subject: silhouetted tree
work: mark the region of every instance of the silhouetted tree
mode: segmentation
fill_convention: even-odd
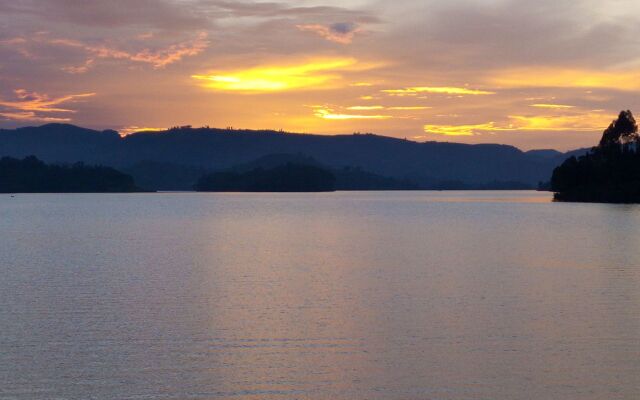
[[[634,117],[633,116],[631,111],[627,110],[628,111],[621,111],[617,119],[611,123],[609,127],[604,132],[601,140],[599,146],[600,149],[607,149],[613,146],[618,146],[637,141],[638,139],[638,127]]]
[[[33,156],[29,156],[21,160],[8,157],[0,158],[0,193],[61,193],[84,192],[88,193],[107,192],[127,192],[140,191],[135,185],[132,177],[109,167],[93,166],[87,166],[82,163],[77,163],[70,166],[48,165]]]
[[[635,119],[630,111],[622,111],[619,116],[604,132],[599,145],[586,154],[580,157],[571,157],[554,170],[551,182],[551,188],[555,193],[556,200],[567,201],[630,203],[640,202],[640,152],[638,152],[638,129]]]

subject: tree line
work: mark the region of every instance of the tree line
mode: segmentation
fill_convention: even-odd
[[[89,166],[82,163],[77,163],[70,165],[48,165],[32,155],[23,159],[4,157],[0,159],[0,193],[91,193],[114,192],[132,192],[141,191],[136,186],[132,177],[109,167],[97,166]]]
[[[635,203],[640,202],[640,138],[636,121],[631,111],[627,110],[620,113],[618,117],[604,132],[598,145],[586,154],[580,157],[571,157],[554,170],[551,181],[551,190],[555,192],[555,200],[562,201],[597,202],[616,203]]]

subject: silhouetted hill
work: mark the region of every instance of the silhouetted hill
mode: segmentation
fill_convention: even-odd
[[[122,171],[132,176],[138,186],[146,190],[163,191],[192,191],[195,183],[201,176],[211,171],[201,167],[189,166],[168,163],[149,161],[141,161],[129,167],[122,168]]]
[[[122,138],[114,131],[96,131],[63,124],[49,124],[39,127],[20,128],[15,130],[0,130],[0,156],[22,157],[33,154],[47,162],[70,163],[81,161],[91,164],[107,165],[132,172],[141,170],[140,164],[148,162],[207,171],[217,171],[248,163],[271,154],[303,154],[332,169],[357,168],[372,174],[412,182],[422,188],[436,188],[447,182],[457,181],[469,186],[478,187],[492,183],[514,183],[534,188],[539,181],[546,180],[556,166],[564,160],[564,156],[551,157],[525,153],[512,146],[484,144],[476,145],[436,142],[423,143],[369,134],[362,134],[331,136],[287,133],[272,131],[227,130],[203,128],[194,129],[187,127],[152,133],[137,133]],[[148,182],[164,181],[163,188],[178,189],[185,184],[161,177],[170,175],[165,171],[153,177],[146,171]]]
[[[551,182],[551,190],[555,192],[555,199],[559,201],[620,203],[640,203],[640,137],[635,119],[630,111],[622,111],[619,116],[604,132],[600,144],[587,153],[578,157],[572,156],[554,170]]]
[[[94,166],[87,166],[80,163],[68,166],[54,165],[47,165],[31,155],[21,160],[7,157],[0,158],[0,193],[91,193],[114,192],[134,192],[139,190],[135,185],[132,177],[108,167]]]
[[[326,192],[335,190],[335,177],[330,171],[317,166],[289,163],[266,169],[258,167],[244,172],[232,170],[208,174],[202,177],[195,186],[196,191],[221,192]]]
[[[414,190],[418,188],[416,184],[409,181],[383,176],[362,170],[362,168],[358,167],[347,166],[340,168],[334,168],[324,165],[313,158],[302,154],[272,154],[260,158],[249,163],[240,165],[232,169],[240,172],[252,170],[258,168],[268,169],[288,164],[309,165],[325,169],[331,172],[336,178],[335,186],[336,190],[351,190],[355,191],[376,190]]]
[[[552,159],[563,155],[563,153],[553,149],[538,149],[536,150],[532,150],[525,152],[525,154],[542,159]]]

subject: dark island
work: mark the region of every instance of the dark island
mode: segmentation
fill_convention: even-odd
[[[70,165],[48,165],[33,156],[22,159],[3,157],[0,161],[0,193],[103,193],[136,192],[141,191],[136,186],[132,177],[109,167],[95,166],[88,166],[81,163]]]
[[[336,190],[335,185],[336,178],[330,171],[313,165],[288,163],[267,169],[259,167],[246,171],[236,171],[232,170],[212,173],[203,176],[194,187],[195,191],[208,192],[328,192]]]
[[[555,193],[554,197],[557,201],[580,202],[625,203],[640,203],[640,138],[638,134],[638,127],[631,111],[622,111],[617,119],[605,130],[599,145],[583,156],[577,157],[571,157],[554,170],[551,182],[551,190]]]

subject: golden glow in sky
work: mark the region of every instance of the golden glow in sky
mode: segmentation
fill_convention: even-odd
[[[94,1],[74,2],[73,7],[61,0],[22,1],[2,9],[3,22],[0,26],[0,128],[62,121],[97,129],[116,129],[126,134],[140,128],[184,125],[268,129],[321,134],[344,134],[366,132],[416,140],[453,140],[468,143],[504,143],[526,148],[574,149],[593,145],[621,108],[640,112],[640,14],[633,12],[638,1],[624,0],[599,4],[590,0],[559,2],[515,0],[404,0],[393,5],[375,0],[292,0],[268,1],[132,0],[124,13],[120,2]]]
[[[301,89],[325,89],[339,84],[342,80],[342,73],[346,71],[363,70],[371,67],[359,63],[355,58],[330,58],[326,59],[320,59],[286,65],[269,65],[240,70],[213,73],[204,75],[192,75],[204,88],[222,91],[232,91],[248,93],[274,92]]]
[[[479,124],[461,125],[424,125],[425,132],[438,135],[449,136],[469,136],[480,135],[484,133],[528,131],[544,131],[563,132],[567,131],[580,132],[588,132],[596,130],[610,123],[610,116],[605,114],[592,112],[584,114],[569,116],[555,116],[551,115],[537,116],[529,116],[517,115],[509,116],[506,124],[502,125],[492,122]]]

